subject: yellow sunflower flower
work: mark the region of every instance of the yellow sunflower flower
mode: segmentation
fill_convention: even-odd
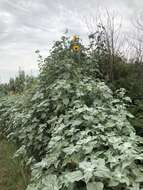
[[[72,40],[73,42],[74,40],[74,42],[78,40],[80,38],[76,35],[73,35]]]
[[[80,46],[76,44],[75,43],[72,47],[72,50],[76,52],[79,52],[80,50]]]

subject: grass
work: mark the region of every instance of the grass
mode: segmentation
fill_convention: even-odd
[[[22,166],[19,160],[17,159],[12,159],[14,153],[16,149],[16,147],[12,144],[8,142],[4,139],[0,137],[0,190],[25,190],[28,182],[28,176],[29,176],[27,172],[23,170]]]

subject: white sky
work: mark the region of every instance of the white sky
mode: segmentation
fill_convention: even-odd
[[[130,31],[130,21],[137,11],[143,9],[143,0],[77,0],[11,0],[0,0],[0,81],[4,82],[8,80],[11,76],[15,76],[19,68],[24,69],[28,73],[37,73],[38,68],[36,63],[37,58],[34,52],[38,49],[45,55],[47,55],[53,41],[59,39],[64,32],[67,27],[69,30],[70,34],[78,34],[84,37],[89,33],[86,26],[82,19],[86,17],[87,18],[92,15],[96,15],[97,11],[102,8],[110,11],[114,11],[116,14],[121,16],[124,24],[124,29]]]

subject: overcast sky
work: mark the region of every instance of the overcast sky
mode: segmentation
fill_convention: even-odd
[[[19,67],[23,69],[28,73],[36,73],[38,68],[37,67],[36,56],[34,52],[38,48],[44,55],[48,54],[48,51],[51,46],[53,41],[59,39],[61,35],[65,32],[66,28],[70,29],[69,30],[69,34],[78,34],[84,37],[88,34],[87,28],[84,22],[83,23],[83,18],[87,18],[91,16],[96,14],[99,9],[107,9],[121,16],[123,20],[125,30],[128,30],[130,26],[130,21],[133,15],[139,10],[143,7],[143,1],[141,0],[87,0],[0,0],[0,81],[7,81],[11,76],[15,76]]]

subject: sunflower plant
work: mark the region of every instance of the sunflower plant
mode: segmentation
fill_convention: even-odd
[[[136,136],[134,129],[130,123],[128,118],[134,117],[126,110],[126,104],[130,99],[125,96],[123,90],[118,91],[116,96],[104,82],[100,80],[100,76],[99,67],[96,61],[92,56],[92,50],[83,46],[83,51],[79,53],[80,55],[78,62],[73,51],[71,51],[71,39],[62,36],[62,39],[54,44],[50,54],[47,58],[41,59],[39,81],[28,97],[27,94],[20,96],[13,105],[14,100],[7,105],[6,100],[1,101],[0,108],[0,118],[1,130],[6,134],[9,139],[17,141],[21,147],[17,152],[16,156],[23,154],[25,159],[31,166],[32,174],[31,181],[26,190],[120,190],[142,190],[143,173],[142,160],[143,160],[142,139]]]

